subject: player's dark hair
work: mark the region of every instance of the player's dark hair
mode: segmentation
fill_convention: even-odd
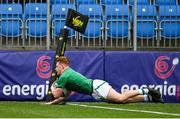
[[[58,62],[69,65],[70,63],[70,59],[68,57],[64,56],[61,56],[56,58],[56,62]]]

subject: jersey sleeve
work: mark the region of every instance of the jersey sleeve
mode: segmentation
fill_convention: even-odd
[[[65,85],[67,81],[65,77],[61,77],[61,75],[58,80],[56,80],[55,86],[58,88],[65,88]]]

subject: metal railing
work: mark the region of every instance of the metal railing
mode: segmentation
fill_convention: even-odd
[[[180,47],[180,6],[178,0],[164,0],[166,1],[158,0],[88,0],[46,0],[48,1],[40,0],[28,0],[24,1],[18,0],[0,0],[0,49],[9,49],[32,50],[38,50],[43,49],[48,50],[56,48],[58,38],[60,34],[60,29],[64,27],[66,17],[66,13],[69,7],[74,9],[84,14],[89,16],[89,22],[85,34],[81,34],[70,29],[67,47],[70,49],[102,49],[125,50],[131,50],[135,51],[140,50],[178,50]]]

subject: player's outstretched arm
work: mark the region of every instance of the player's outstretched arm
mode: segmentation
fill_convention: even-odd
[[[44,103],[48,105],[53,105],[58,104],[62,102],[64,103],[66,101],[66,97],[60,97],[50,102]]]
[[[56,99],[50,102],[45,103],[45,104],[52,105],[57,104],[61,104],[59,103],[65,104],[67,99],[68,99],[69,95],[70,95],[71,91],[65,89],[59,88],[56,90],[57,95],[55,95],[59,97],[57,98],[56,96]]]

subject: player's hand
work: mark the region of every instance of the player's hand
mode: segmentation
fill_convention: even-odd
[[[63,101],[58,104],[60,105],[66,105],[66,101]]]
[[[42,103],[45,105],[52,105],[52,102],[45,102],[47,103]]]

